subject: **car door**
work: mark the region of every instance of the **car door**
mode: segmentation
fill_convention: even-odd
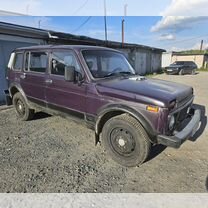
[[[184,61],[183,66],[183,74],[187,74],[189,70],[189,66],[186,61],[185,63]]]
[[[72,114],[76,113],[77,116],[83,117],[86,110],[86,84],[84,80],[81,84],[75,82],[65,81],[65,68],[68,66],[73,66],[76,70],[76,72],[80,74],[84,77],[84,73],[79,63],[76,55],[70,50],[60,50],[56,49],[51,52],[50,57],[50,72],[46,81],[46,95],[47,105],[52,108]]]
[[[40,104],[44,105],[45,101],[45,86],[46,88],[45,78],[48,65],[48,53],[43,51],[26,51],[24,57],[24,69],[20,77],[20,83],[21,87],[26,95],[28,99],[39,104]]]
[[[196,66],[194,62],[190,62],[189,65],[190,65],[189,70],[190,75],[192,73],[194,72],[192,71],[195,71],[197,67]]]
[[[192,72],[193,66],[191,62],[186,62],[186,73],[189,74]]]

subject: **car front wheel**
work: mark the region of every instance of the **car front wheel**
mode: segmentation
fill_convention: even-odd
[[[34,110],[32,109],[30,109],[21,93],[20,92],[16,93],[13,97],[13,104],[15,108],[17,116],[22,120],[24,121],[29,120],[31,120],[34,114]]]
[[[184,72],[182,68],[179,72],[179,75],[184,75]]]
[[[146,132],[140,123],[136,119],[131,116],[127,114],[121,114],[123,115],[116,116],[108,120],[105,124],[103,128],[102,135],[102,140],[107,153],[111,156],[113,160],[122,165],[128,167],[132,167],[137,166],[143,163],[147,158],[149,154],[151,145],[149,138]]]

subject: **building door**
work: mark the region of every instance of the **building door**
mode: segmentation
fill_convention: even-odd
[[[136,54],[135,69],[138,74],[142,75],[146,74],[147,70],[146,72],[147,69],[146,68],[146,60],[147,58],[146,53],[142,52],[137,52]]]

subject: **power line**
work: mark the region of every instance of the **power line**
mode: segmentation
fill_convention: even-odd
[[[74,15],[78,13],[84,6],[85,8],[85,6],[88,2],[88,0],[86,0],[73,14]]]
[[[81,25],[71,32],[73,33],[77,31],[83,27],[92,17],[93,16],[89,16]]]

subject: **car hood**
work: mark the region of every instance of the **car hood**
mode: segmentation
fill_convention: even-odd
[[[179,102],[192,95],[193,90],[192,87],[172,82],[156,79],[147,79],[143,77],[137,76],[127,78],[120,78],[110,79],[103,81],[99,82],[96,86],[98,93],[115,98],[122,99],[129,101],[135,101],[143,103],[149,103],[147,104],[157,105],[161,107],[168,107],[173,100]]]

